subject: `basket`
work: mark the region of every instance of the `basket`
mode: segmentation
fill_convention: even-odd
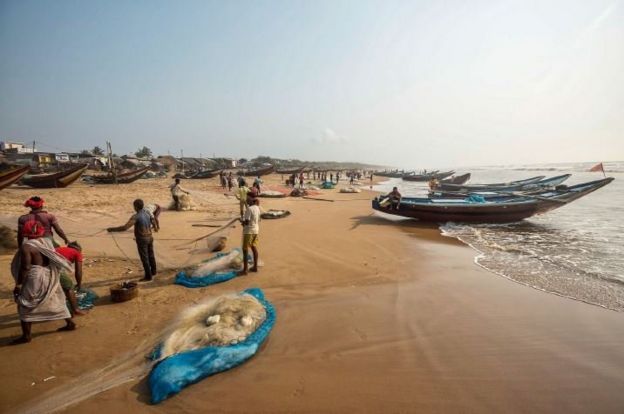
[[[130,300],[138,296],[138,284],[135,282],[124,282],[116,285],[110,288],[111,300],[116,303],[123,302]]]

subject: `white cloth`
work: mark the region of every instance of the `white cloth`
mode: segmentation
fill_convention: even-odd
[[[27,274],[19,294],[16,298],[20,319],[25,322],[37,322],[70,318],[71,316],[66,305],[66,299],[60,284],[60,271],[72,272],[71,263],[55,251],[53,246],[48,239],[40,238],[25,241],[23,245],[27,244],[35,248],[43,255],[49,259],[49,266],[42,266],[32,265]],[[16,281],[19,274],[14,272],[13,276]],[[16,267],[19,273],[19,258]]]
[[[259,205],[253,205],[248,207],[244,214],[243,220],[248,222],[243,229],[243,234],[259,234],[259,224],[261,211]]]
[[[149,214],[151,218],[154,218],[154,214],[157,208],[157,205],[155,204],[148,204],[144,206],[144,210]]]
[[[178,184],[173,183],[170,187],[171,194],[174,196],[179,196],[183,194],[188,192],[184,189]]]

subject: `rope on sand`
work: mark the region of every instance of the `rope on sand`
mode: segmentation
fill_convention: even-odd
[[[227,228],[232,224],[239,220],[239,218],[237,217],[232,219],[222,226],[215,230],[205,235],[198,238],[194,239],[187,243],[183,243],[180,245],[175,247],[180,247],[185,245],[188,244],[194,243],[203,239],[205,239],[213,235],[222,231]]]

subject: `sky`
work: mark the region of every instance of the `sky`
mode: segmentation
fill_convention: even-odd
[[[39,150],[77,151],[111,142],[116,154],[130,153],[145,145],[158,154],[197,156],[252,157],[258,155],[309,160],[357,161],[408,168],[624,160],[624,0],[506,1],[368,1],[364,0],[254,1],[133,1],[0,0],[0,140],[36,142]]]

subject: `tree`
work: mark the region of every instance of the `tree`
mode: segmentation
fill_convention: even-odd
[[[91,151],[93,155],[98,156],[102,156],[104,155],[104,151],[99,146],[95,146]]]
[[[92,155],[91,151],[84,149],[86,150],[82,150],[80,154],[83,155]]]
[[[144,146],[141,148],[136,152],[135,153],[136,157],[141,158],[151,158],[152,156],[152,152],[148,147]]]

